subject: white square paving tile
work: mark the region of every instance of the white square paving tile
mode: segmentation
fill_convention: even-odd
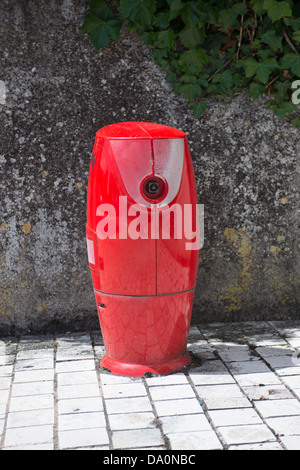
[[[152,387],[150,387],[150,393],[153,400],[156,401],[175,399],[182,398],[194,398],[195,394],[193,390],[189,384],[185,384],[183,385],[167,385]]]
[[[289,390],[283,385],[255,385],[251,386],[242,386],[243,391],[247,397],[251,400],[273,400],[293,398],[293,396]]]
[[[214,431],[192,431],[188,433],[175,432],[175,433],[172,432],[167,435],[170,441],[172,450],[219,450],[223,449],[223,447]]]
[[[283,446],[281,446],[278,442],[274,441],[275,442],[268,442],[256,443],[248,444],[234,445],[230,445],[227,450],[240,450],[238,451],[247,450],[267,450],[271,451],[274,450],[284,450]]]
[[[109,444],[109,439],[107,431],[105,427],[96,427],[98,428],[82,429],[80,431],[76,430],[72,430],[60,431],[58,434],[58,446],[60,450],[67,449],[73,449],[81,447],[90,446],[104,446]]]
[[[299,389],[300,387],[300,375],[294,375],[292,376],[286,376],[282,377],[282,381],[289,387],[292,389]]]
[[[106,422],[104,412],[89,412],[85,413],[61,414],[58,417],[58,432],[62,431],[71,430],[78,430],[80,433],[80,430],[85,429],[102,427],[106,427]]]
[[[59,348],[57,351],[56,356],[56,361],[66,361],[90,359],[92,360],[94,357],[94,355],[92,347],[82,345],[78,347],[74,348],[70,347],[70,348],[63,349]]]
[[[250,401],[245,397],[219,397],[214,398],[205,398],[204,402],[208,410],[216,410],[241,408],[245,408],[247,407],[252,408],[252,405]]]
[[[300,437],[300,417],[298,416],[284,416],[286,417],[266,418],[266,422],[270,428],[274,430],[274,432],[280,435],[282,434],[286,436],[289,435],[299,435]]]
[[[181,399],[157,401],[155,403],[155,407],[157,412],[159,416],[168,416],[190,414],[199,413],[203,412],[201,405],[196,398],[188,398],[186,399]]]
[[[50,348],[48,349],[21,349],[17,354],[17,363],[21,360],[33,360],[37,359],[38,360],[46,358],[51,358],[53,361],[54,357],[54,349]]]
[[[43,409],[54,408],[54,394],[43,394],[41,395],[13,397],[12,396],[10,403],[9,412],[24,411]]]
[[[195,414],[179,416],[169,416],[159,417],[162,424],[164,433],[179,432],[202,431],[208,431],[212,430],[211,426],[209,422],[204,413],[198,413],[200,414]]]
[[[219,427],[220,426],[226,426],[252,424],[263,424],[263,422],[257,413],[251,408],[244,408],[240,409],[220,410],[212,410],[208,412],[215,426]]]
[[[42,370],[37,370],[19,371],[15,372],[14,381],[14,383],[21,383],[30,382],[41,381],[54,380],[54,369],[40,369]]]
[[[221,434],[228,445],[234,444],[257,443],[267,441],[275,441],[276,439],[274,435],[268,428],[265,424],[258,424],[256,425],[228,426],[224,427],[219,427],[218,429]]]
[[[1,440],[1,435],[4,429],[4,425],[5,421],[4,419],[0,418],[0,438]]]
[[[135,412],[133,413],[152,411],[152,407],[149,398],[146,396],[139,397],[135,397],[119,398],[114,399],[114,398],[105,400],[106,408],[109,415],[117,413],[128,413]]]
[[[21,397],[35,395],[49,394],[53,394],[54,392],[54,381],[45,381],[41,382],[37,382],[17,383],[13,383],[12,388],[12,397]]]
[[[300,435],[296,435],[298,436],[280,436],[280,438],[287,450],[300,450]]]
[[[7,450],[41,450],[39,451],[46,450],[54,450],[54,443],[53,441],[48,443],[36,444],[22,445],[15,447],[9,447],[5,449]]]
[[[57,404],[58,410],[58,414],[80,413],[87,412],[99,412],[103,411],[103,402],[101,397],[90,397],[84,398],[80,398],[66,399],[58,400]]]
[[[12,381],[12,377],[0,377],[0,391],[1,389],[0,393],[1,395],[1,391],[5,389],[9,389]]]
[[[191,371],[190,376],[192,380],[195,385],[204,385],[227,384],[235,384],[235,380],[234,379],[228,371],[217,371],[211,372],[209,371],[205,372],[200,369],[196,372],[192,372]]]
[[[15,372],[24,371],[29,371],[47,369],[52,369],[54,368],[54,364],[53,357],[47,357],[43,358],[38,358],[30,359],[18,360],[16,363],[15,368]]]
[[[155,415],[151,412],[141,412],[137,413],[112,414],[109,417],[110,426],[112,431],[121,430],[132,429],[149,428],[154,427]]]
[[[258,385],[256,386],[267,385],[281,385],[281,382],[279,378],[272,372],[266,372],[264,373],[252,373],[238,374],[234,374],[235,379],[241,387],[249,386],[253,386]]]
[[[6,404],[8,400],[9,396],[9,392],[10,390],[8,388],[6,389],[1,390],[0,395],[0,404]]]
[[[103,394],[105,398],[120,398],[138,396],[144,396],[147,394],[146,389],[143,383],[129,383],[131,384],[106,385],[102,385]]]
[[[91,370],[95,370],[95,363],[93,359],[84,359],[80,360],[76,360],[72,361],[70,360],[58,362],[57,361],[55,365],[57,374],[58,373],[63,372],[70,372],[74,371],[75,372]]]
[[[184,374],[180,373],[178,374],[174,374],[163,376],[152,377],[146,378],[146,381],[149,387],[155,386],[174,385],[187,384],[189,383],[187,378]]]
[[[4,419],[6,412],[7,407],[7,403],[0,403],[0,419]]]
[[[37,426],[26,427],[16,428],[10,428],[6,430],[4,445],[4,447],[13,447],[22,446],[30,444],[35,444],[48,443],[52,441],[54,432],[53,425],[39,425]]]
[[[111,385],[128,384],[132,384],[143,383],[143,382],[142,378],[135,378],[124,376],[120,376],[101,372],[100,375],[101,379],[101,383],[104,385]]]
[[[164,442],[160,432],[157,428],[153,428],[149,429],[143,429],[120,431],[113,431],[112,436],[113,445],[114,449],[135,449],[147,447],[157,446],[164,445]]]
[[[299,421],[300,419],[300,402],[293,398],[289,399],[273,400],[268,400],[256,401],[255,406],[263,417],[266,418],[284,416],[288,416],[299,415]]]
[[[0,355],[0,366],[2,366],[13,365],[13,364],[15,360],[15,356],[11,355]]]
[[[77,398],[97,397],[100,396],[100,392],[98,384],[90,383],[92,384],[86,384],[66,385],[62,385],[58,387],[57,396],[58,394],[58,399]]]
[[[65,385],[89,384],[94,383],[94,384],[98,384],[98,382],[97,375],[95,370],[90,370],[88,371],[74,372],[70,372],[58,373],[57,376],[57,380],[58,386]]]
[[[13,365],[1,365],[0,368],[0,377],[11,377],[13,372]]]
[[[228,397],[235,398],[244,397],[244,395],[236,384],[217,384],[213,385],[208,385],[196,386],[196,389],[200,397],[204,399],[209,398],[216,398],[227,399]]]
[[[13,428],[40,425],[54,424],[54,408],[49,408],[45,409],[28,411],[10,412],[8,415],[7,428]]]

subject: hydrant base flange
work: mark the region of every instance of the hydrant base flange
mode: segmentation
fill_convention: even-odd
[[[151,364],[139,364],[124,362],[113,358],[107,355],[104,355],[100,363],[100,367],[103,368],[108,369],[112,374],[117,375],[135,377],[142,377],[148,374],[161,375],[165,375],[179,371],[191,363],[191,358],[187,351],[185,354],[178,358],[167,361],[163,363]]]
[[[177,371],[189,364],[191,360],[187,350],[187,343],[191,314],[191,309],[194,290],[167,295],[147,296],[142,297],[136,296],[116,295],[106,294],[95,291],[101,329],[106,353],[102,360],[100,365],[117,375],[136,376],[143,376],[146,372],[163,375]]]

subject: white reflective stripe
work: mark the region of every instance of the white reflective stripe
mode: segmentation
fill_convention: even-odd
[[[159,208],[171,203],[176,196],[179,190],[181,179],[183,166],[184,152],[184,138],[172,138],[170,139],[153,139],[154,161],[154,174],[160,176],[164,177],[168,184],[168,193],[166,197],[162,202],[158,204]]]
[[[146,201],[142,195],[140,189],[141,183],[145,177],[152,174],[153,166],[151,147],[151,139],[126,139],[120,140],[110,140],[110,144],[117,164],[126,189],[131,198],[137,203],[147,207],[151,207],[151,203]]]
[[[87,245],[88,257],[89,263],[95,265],[95,256],[94,247],[94,243],[92,239],[87,238]]]

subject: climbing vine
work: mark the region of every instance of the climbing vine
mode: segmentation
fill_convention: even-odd
[[[220,0],[208,2],[203,0],[192,1],[182,0],[92,0],[81,31],[89,34],[92,42],[96,48],[106,47],[110,42],[120,40],[120,30],[124,28],[136,32],[141,40],[151,48],[154,61],[166,71],[166,78],[171,84],[176,94],[185,96],[193,110],[195,118],[199,118],[207,106],[205,98],[211,96],[221,100],[247,88],[249,96],[255,99],[264,94],[269,95],[268,106],[281,118],[299,108],[300,100],[300,2],[289,0],[284,1],[270,0],[251,0],[239,2],[232,0]],[[294,126],[300,127],[300,117],[296,117],[291,121]]]

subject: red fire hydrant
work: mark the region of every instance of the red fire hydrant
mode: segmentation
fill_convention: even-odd
[[[107,126],[97,132],[90,164],[88,191],[86,232],[89,262],[99,317],[106,353],[100,365],[117,375],[142,376],[146,373],[165,374],[179,370],[190,363],[190,357],[186,349],[199,254],[199,226],[196,188],[192,162],[185,133],[169,126],[140,122],[126,122]]]

